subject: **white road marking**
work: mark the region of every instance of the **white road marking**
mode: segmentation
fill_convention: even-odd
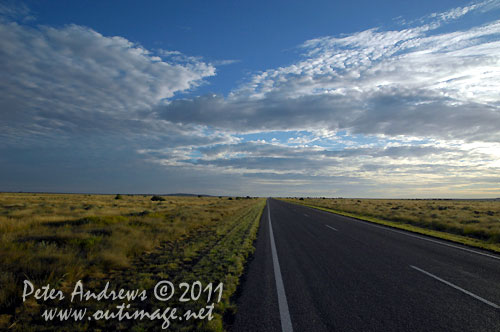
[[[304,214],[304,216],[309,217],[307,214]]]
[[[419,236],[412,234],[408,232],[401,231],[394,229],[389,226],[381,226],[371,222],[367,221],[359,220],[352,217],[345,216],[331,212],[326,211],[312,208],[311,209],[328,214],[332,214],[346,218],[375,227],[394,232],[408,236],[435,243],[442,245],[451,247],[465,251],[481,255],[500,260],[500,256],[496,256],[491,254],[485,253],[459,246],[432,239]]]
[[[324,225],[327,227],[335,231],[339,231],[338,230],[328,225]]]
[[[270,214],[270,200],[267,200],[269,226],[272,256],[273,262],[274,272],[277,290],[278,296],[278,300],[280,315],[282,330],[284,332],[293,332],[293,330],[290,316],[283,282],[279,264],[277,252],[274,239]]]
[[[485,299],[453,284],[430,273],[415,266],[411,265],[410,266],[410,267],[427,275],[441,282],[462,292],[479,300],[484,303],[489,305],[499,310],[500,306]]]

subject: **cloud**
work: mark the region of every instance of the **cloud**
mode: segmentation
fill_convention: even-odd
[[[432,30],[460,19],[469,14],[483,14],[500,8],[500,1],[496,0],[484,0],[482,1],[474,1],[463,7],[455,7],[443,12],[436,12],[426,15],[415,20],[407,21],[404,17],[400,16],[393,20],[403,26],[410,26],[419,25],[422,30]]]
[[[498,157],[499,143],[471,143],[464,145],[447,141],[430,141],[426,144],[392,140],[389,142],[381,142],[381,146],[365,147],[354,146],[333,150],[317,146],[290,146],[286,144],[257,141],[236,142],[225,144],[208,145],[202,148],[192,147],[180,147],[174,151],[168,150],[144,152],[157,164],[191,171],[195,174],[204,173],[214,177],[223,174],[240,176],[240,181],[248,177],[254,185],[262,185],[261,189],[288,195],[296,194],[317,193],[341,193],[345,195],[356,192],[358,196],[377,196],[422,197],[433,195],[441,197],[451,193],[455,196],[490,195],[494,192],[495,185],[500,177],[500,168],[493,163]],[[463,190],[469,184],[474,184],[475,190]],[[386,188],[384,192],[378,188]]]
[[[488,0],[483,2],[470,4],[469,6],[461,7],[457,7],[444,12],[438,13],[433,13],[427,16],[427,19],[436,19],[433,23],[434,26],[441,23],[445,23],[449,21],[458,19],[467,14],[480,8],[484,7],[488,4],[495,1]]]
[[[0,22],[0,37],[2,44],[0,51],[0,87],[2,94],[0,101],[0,110],[2,118],[1,130],[3,135],[12,138],[35,134],[43,135],[49,133],[57,134],[119,131],[142,132],[152,129],[152,107],[173,96],[177,93],[193,89],[203,83],[203,79],[215,75],[215,68],[199,59],[179,54],[156,54],[119,36],[107,37],[89,28],[75,25],[56,28],[41,26],[35,28],[13,22]]]
[[[6,0],[0,3],[0,22],[7,22],[17,20],[24,22],[30,21],[34,20],[34,16],[31,15],[31,11],[25,4],[13,1]]]
[[[500,134],[497,129],[500,125],[500,114],[497,107],[478,103],[469,102],[456,105],[456,100],[428,91],[410,91],[383,89],[361,96],[357,93],[347,96],[323,94],[284,99],[277,96],[268,96],[263,99],[238,101],[226,100],[219,96],[204,96],[189,100],[176,100],[161,109],[162,118],[177,123],[195,122],[234,132],[246,132],[284,130],[319,130],[324,129],[332,131],[345,130],[356,134],[397,136],[401,135],[497,142],[500,138]]]
[[[431,144],[425,145],[402,145],[366,148],[362,147],[345,148],[338,150],[332,150],[317,146],[291,146],[284,144],[253,141],[206,145],[202,147],[181,147],[177,149],[143,151],[160,163],[178,166],[197,168],[208,166],[239,172],[243,174],[250,173],[268,172],[272,171],[276,174],[313,174],[326,176],[331,173],[333,166],[335,172],[343,173],[351,166],[357,169],[362,169],[358,166],[366,166],[367,159],[372,168],[376,165],[383,167],[390,165],[409,165],[413,162],[413,167],[421,163],[426,165],[430,162],[441,163],[445,165],[453,166],[452,160],[466,158],[470,161],[480,162],[488,153],[478,152],[473,154],[457,147],[435,146]],[[194,150],[197,154],[193,155]]]
[[[418,27],[395,31],[368,30],[342,37],[326,37],[309,40],[301,46],[305,51],[303,60],[289,66],[270,70],[254,75],[251,80],[226,97],[209,95],[187,100],[177,100],[156,109],[163,119],[179,123],[192,122],[238,132],[281,130],[318,130],[322,128],[332,131],[342,130],[369,135],[405,135],[478,141],[500,141],[500,94],[500,20],[466,30],[431,35],[426,28]]]
[[[222,66],[229,65],[241,62],[241,60],[229,59],[227,60],[223,60],[215,61],[214,60],[213,65],[218,66]]]

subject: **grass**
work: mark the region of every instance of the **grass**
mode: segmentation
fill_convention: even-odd
[[[233,199],[210,197],[163,197],[164,201],[152,201],[150,196],[105,195],[12,194],[4,193],[0,195],[0,322],[0,329],[10,326],[13,331],[68,330],[82,331],[91,329],[116,330],[120,329],[141,331],[159,327],[160,322],[114,321],[83,322],[71,325],[52,326],[41,320],[40,315],[46,307],[51,307],[51,303],[33,300],[23,303],[21,299],[23,280],[28,279],[39,287],[48,284],[69,293],[77,280],[81,280],[92,289],[101,290],[107,280],[117,288],[133,289],[142,288],[151,291],[158,280],[167,279],[175,284],[200,280],[203,284],[224,282],[223,300],[215,307],[215,319],[209,322],[193,320],[174,326],[170,330],[197,331],[223,331],[223,317],[229,317],[235,309],[230,299],[236,289],[247,257],[253,250],[252,244],[256,236],[261,213],[265,205],[265,199]],[[158,303],[153,301],[141,304],[143,308],[156,308],[163,305],[181,306],[185,309],[200,307],[199,303]],[[106,303],[92,303],[93,309],[101,308]]]
[[[410,231],[496,252],[500,252],[500,201],[496,200],[409,200],[387,199],[356,199],[290,198],[284,200],[292,203],[301,204],[313,207],[343,215]]]

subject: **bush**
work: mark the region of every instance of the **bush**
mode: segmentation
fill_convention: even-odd
[[[299,200],[303,200],[305,199],[301,197],[300,199],[299,197]]]
[[[123,198],[121,194],[117,194],[115,197],[116,200],[121,199]]]
[[[164,201],[166,200],[162,197],[157,195],[153,195],[155,196],[152,196],[151,201]]]

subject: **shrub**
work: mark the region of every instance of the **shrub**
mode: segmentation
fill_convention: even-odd
[[[162,197],[157,195],[153,195],[155,196],[152,196],[151,201],[164,201],[166,200]]]
[[[121,194],[117,194],[115,197],[116,200],[121,199],[123,198]]]

